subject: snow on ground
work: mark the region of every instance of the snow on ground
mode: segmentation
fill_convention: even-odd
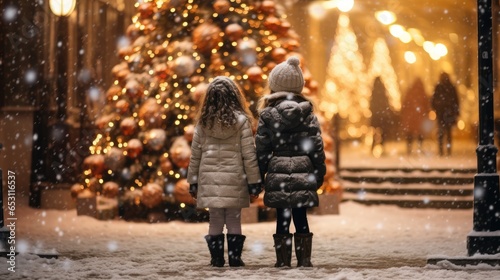
[[[462,210],[405,209],[394,206],[366,206],[350,202],[340,204],[340,215],[309,215],[310,227],[314,234],[312,256],[313,268],[274,268],[275,257],[272,238],[275,227],[274,221],[243,225],[243,232],[247,237],[243,255],[246,268],[213,268],[209,266],[209,253],[204,237],[208,229],[208,223],[187,223],[179,221],[155,224],[129,222],[121,220],[100,221],[90,217],[76,215],[76,210],[58,210],[36,209],[17,205],[16,244],[20,253],[15,260],[15,272],[10,272],[7,260],[0,260],[0,279],[244,279],[333,279],[337,280],[378,279],[410,279],[414,280],[443,279],[500,279],[500,267],[481,266],[458,267],[445,262],[437,266],[428,266],[426,260],[431,257],[467,257],[467,236],[472,230],[472,209]],[[404,143],[397,146],[389,146],[387,155],[379,159],[368,156],[369,150],[353,146],[342,147],[341,166],[394,167],[442,167],[475,168],[475,143],[463,145],[457,142],[456,152],[450,157],[436,157],[433,146],[429,146],[429,151],[409,156],[405,156]],[[59,252],[59,259],[47,259],[36,256],[33,252],[52,252]],[[292,265],[296,264],[294,255]]]
[[[155,224],[128,222],[122,220],[100,221],[90,217],[76,215],[76,211],[42,210],[25,207],[18,209],[18,226],[16,230],[16,244],[21,253],[16,257],[15,273],[8,271],[9,264],[5,261],[0,261],[0,279],[339,279],[500,279],[500,267],[481,266],[469,267],[456,267],[452,265],[427,266],[426,259],[435,256],[466,257],[466,238],[472,227],[472,210],[452,210],[404,209],[393,206],[366,206],[347,201],[340,206],[340,215],[309,215],[310,226],[314,234],[312,260],[315,267],[283,269],[273,267],[275,259],[272,238],[275,226],[274,222],[265,222],[243,225],[243,232],[247,237],[243,255],[246,268],[213,268],[209,267],[209,253],[203,237],[208,229],[208,223],[186,223],[179,221]],[[59,259],[45,259],[29,253],[36,252],[48,252],[52,250],[59,252]],[[296,264],[294,256],[292,266]]]

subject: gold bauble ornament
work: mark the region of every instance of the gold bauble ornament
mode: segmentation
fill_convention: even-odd
[[[288,52],[283,48],[279,47],[280,48],[274,48],[271,53],[271,55],[275,63],[276,62],[278,64],[286,60],[286,56]]]
[[[137,124],[134,118],[132,117],[127,117],[120,122],[120,129],[123,135],[128,136],[134,135],[137,129]]]
[[[119,100],[118,100],[115,105],[116,110],[119,114],[123,114],[127,113],[130,107],[130,105],[128,101],[123,99]]]
[[[125,164],[125,160],[126,160],[122,150],[121,149],[116,147],[112,147],[106,154],[104,157],[105,168],[116,172],[121,170],[124,166]]]
[[[145,133],[145,138],[144,140],[147,148],[151,149],[149,150],[159,151],[163,148],[166,140],[166,134],[165,130],[161,129],[151,129]]]
[[[199,84],[198,83],[195,88],[190,94],[190,98],[194,101],[198,103],[198,102],[202,102],[201,101],[205,95],[209,85],[208,83],[203,82]]]
[[[101,176],[104,170],[105,165],[104,164],[104,156],[100,154],[96,154],[85,157],[83,164],[85,170],[90,169],[92,175],[95,176]]]
[[[276,5],[274,1],[270,0],[265,0],[264,2],[263,0],[259,7],[261,11],[269,15],[274,14],[276,10]]]
[[[239,24],[235,23],[231,23],[233,24],[229,24],[225,29],[225,34],[227,37],[228,41],[237,41],[241,39],[243,35],[244,31],[242,27]]]
[[[163,63],[159,63],[154,66],[154,70],[156,77],[160,78],[158,79],[166,80],[171,75],[171,71],[167,64]]]
[[[106,94],[106,98],[108,101],[112,101],[115,100],[116,97],[121,95],[121,91],[122,89],[120,86],[114,85],[107,90]]]
[[[231,6],[231,5],[228,0],[216,0],[213,5],[214,11],[219,14],[223,15],[226,14],[229,10]]]
[[[177,166],[181,168],[186,168],[188,167],[191,154],[191,148],[189,144],[185,138],[183,137],[177,137],[174,141],[169,151],[172,162]]]
[[[81,184],[80,184],[76,183],[78,184],[73,184],[70,189],[72,199],[76,199],[80,193],[84,190],[84,186]]]
[[[159,184],[155,183],[148,183],[147,185],[142,188],[142,196],[141,201],[145,206],[149,208],[153,208],[156,206],[160,205],[163,199],[163,190],[162,188]]]
[[[144,19],[145,18],[149,18],[153,15],[155,11],[155,7],[154,3],[150,2],[144,2],[139,4],[138,10],[140,18]]]
[[[97,128],[102,129],[106,129],[109,125],[109,123],[113,123],[115,121],[116,115],[115,113],[111,113],[100,117],[97,120],[96,118],[95,124]]]
[[[128,157],[134,159],[136,158],[142,153],[143,149],[143,145],[141,141],[135,138],[130,140],[127,143],[126,151]]]
[[[168,174],[173,168],[172,162],[169,159],[169,158],[163,156],[161,157],[160,158],[160,169],[163,174]]]
[[[210,53],[212,49],[220,49],[219,43],[222,42],[222,38],[220,34],[221,30],[217,25],[210,23],[205,22],[201,24],[194,29],[192,33],[192,39],[193,43],[196,47],[200,53],[206,54]]]
[[[131,79],[129,80],[128,80],[125,86],[127,96],[133,100],[136,100],[142,97],[144,93],[144,91],[142,85],[135,79]]]
[[[196,127],[192,124],[188,125],[184,128],[184,135],[183,135],[185,139],[189,142],[191,142],[193,139],[195,128]]]
[[[262,76],[263,72],[261,68],[258,66],[253,66],[249,68],[246,73],[248,77],[248,80],[253,83],[259,83],[263,81],[263,77]]]
[[[270,16],[265,19],[263,24],[266,28],[267,29],[272,31],[276,33],[278,32],[281,26],[281,22],[280,19],[274,16]]]
[[[196,62],[192,56],[184,55],[183,55],[170,62],[168,66],[172,69],[172,74],[177,74],[178,76],[182,78],[191,76],[195,71],[196,69]]]
[[[173,193],[174,197],[179,203],[183,203],[191,205],[197,204],[196,203],[192,196],[190,195],[189,190],[189,184],[186,179],[180,179],[175,185],[174,191]]]
[[[141,106],[138,113],[139,119],[143,121],[145,126],[148,128],[156,128],[161,127],[162,123],[162,106],[158,104],[155,98],[148,98]]]
[[[110,181],[105,183],[104,184],[102,188],[102,193],[105,197],[112,198],[116,198],[119,192],[119,185],[115,182]]]

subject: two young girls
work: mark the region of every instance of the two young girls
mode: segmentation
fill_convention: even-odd
[[[292,57],[276,66],[270,73],[268,82],[271,94],[263,97],[259,103],[259,121],[254,145],[252,130],[252,117],[247,107],[242,93],[231,79],[224,77],[216,77],[209,86],[201,108],[192,144],[192,154],[188,172],[188,180],[192,194],[197,198],[197,208],[209,208],[209,234],[205,237],[211,256],[211,266],[224,267],[224,243],[223,226],[226,225],[230,266],[242,266],[241,253],[245,236],[241,234],[241,208],[249,206],[250,195],[258,195],[261,190],[261,177],[265,186],[264,204],[277,210],[276,232],[273,236],[276,256],[276,267],[291,266],[292,244],[292,237],[295,237],[295,251],[297,259],[297,266],[311,267],[312,234],[309,229],[307,218],[307,208],[318,206],[317,190],[323,183],[323,178],[326,171],[323,145],[319,123],[313,112],[313,105],[301,93],[304,86],[304,81],[297,57]],[[293,236],[289,230],[292,219],[296,230]]]

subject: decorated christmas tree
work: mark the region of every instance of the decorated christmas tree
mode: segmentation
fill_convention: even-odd
[[[190,146],[193,135],[196,109],[210,81],[220,74],[234,79],[244,92],[250,107],[256,113],[256,102],[267,90],[267,75],[274,66],[292,55],[300,58],[306,82],[304,93],[315,100],[317,85],[312,78],[299,51],[299,40],[279,6],[273,1],[217,0],[213,1],[177,0],[166,1],[156,0],[144,0],[136,3],[137,12],[127,30],[127,37],[130,43],[118,49],[121,62],[112,69],[114,83],[106,92],[106,106],[95,123],[98,132],[90,148],[91,155],[85,159],[82,183],[74,186],[73,193],[76,197],[84,192],[118,200],[122,209],[128,209],[128,218],[150,212],[165,212],[167,217],[172,217],[182,210],[193,206],[194,202],[188,192],[188,184],[185,178],[191,152]],[[325,143],[331,146],[331,139],[325,130]],[[325,185],[332,181],[325,177]],[[333,171],[328,175],[333,178]]]

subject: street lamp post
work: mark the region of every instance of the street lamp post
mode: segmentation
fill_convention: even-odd
[[[74,11],[76,4],[76,0],[50,0],[48,4],[52,13],[56,16],[55,39],[56,37],[55,58],[56,106],[56,117],[54,123],[49,123],[50,118],[46,115],[50,113],[48,102],[41,102],[35,116],[35,124],[39,125],[35,129],[35,134],[40,135],[33,145],[36,145],[33,166],[32,187],[31,185],[29,204],[33,207],[37,208],[41,206],[41,197],[43,189],[51,188],[64,181],[68,177],[69,169],[67,162],[69,129],[66,123],[66,114],[68,87],[68,61],[69,55],[68,17]],[[45,131],[46,127],[50,128]]]
[[[57,17],[57,29],[56,65],[57,105],[57,121],[51,128],[49,138],[51,142],[50,145],[52,147],[51,154],[52,169],[54,172],[52,180],[59,183],[64,182],[65,178],[68,173],[66,161],[66,156],[68,152],[68,143],[69,129],[66,123],[67,93],[68,95],[68,66],[69,52],[68,17],[73,11],[76,4],[76,0],[51,0],[49,3],[52,11]]]
[[[468,257],[429,258],[427,264],[437,264],[442,261],[447,261],[457,265],[467,265],[488,264],[494,266],[500,265],[500,259],[498,255],[500,251],[500,201],[499,178],[496,165],[496,155],[498,150],[494,144],[494,118],[493,95],[493,85],[494,75],[493,71],[492,16],[492,0],[477,0],[478,32],[478,57],[479,129],[478,133],[479,141],[476,151],[477,155],[477,173],[474,178],[474,197],[473,228],[467,237],[467,249]]]
[[[478,67],[479,89],[479,143],[477,149],[478,172],[474,178],[474,205],[473,228],[467,239],[468,255],[471,256],[477,254],[490,254],[492,255],[500,253],[500,211],[499,188],[499,177],[496,166],[496,155],[498,150],[494,144],[494,119],[493,96],[493,60],[492,27],[492,5],[491,0],[477,0],[478,10]]]

